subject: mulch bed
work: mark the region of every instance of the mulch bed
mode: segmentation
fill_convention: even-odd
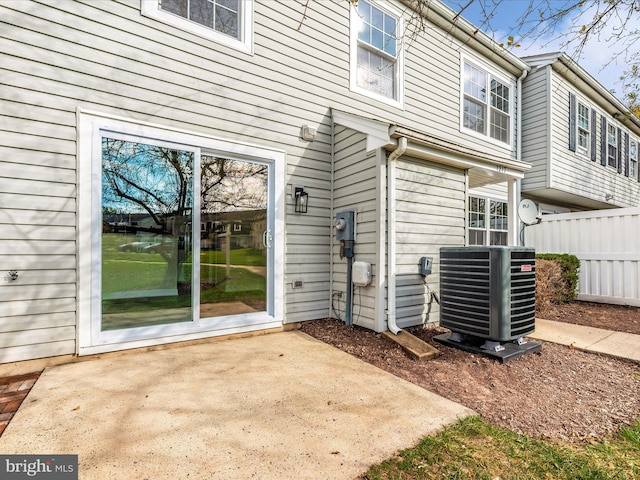
[[[640,418],[640,366],[631,362],[593,353],[587,353],[565,346],[543,342],[541,352],[526,355],[504,364],[481,355],[473,354],[432,341],[433,336],[447,331],[439,327],[411,328],[410,332],[428,342],[442,353],[435,359],[423,362],[413,360],[397,345],[379,334],[357,326],[347,326],[333,318],[303,323],[300,330],[314,337],[421,387],[469,407],[494,424],[532,437],[578,442],[599,440]],[[564,320],[570,319],[566,309]]]

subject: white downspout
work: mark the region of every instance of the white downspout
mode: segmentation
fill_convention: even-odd
[[[517,125],[516,140],[517,144],[516,155],[516,160],[522,161],[522,83],[528,74],[529,70],[525,69],[522,74],[517,80]],[[524,238],[521,238],[520,233],[520,223],[516,214],[515,217],[514,226],[515,232],[514,236],[516,240],[514,245],[519,246],[524,245]],[[516,190],[515,194],[516,204],[520,202],[521,198],[521,186],[522,180],[517,178],[516,183]],[[513,207],[511,210],[515,210]]]
[[[396,264],[395,260],[396,246],[396,213],[395,209],[396,195],[396,186],[395,161],[404,154],[407,148],[407,139],[404,137],[399,137],[397,148],[389,155],[387,163],[388,167],[387,198],[388,203],[387,210],[387,235],[388,233],[387,243],[387,326],[390,331],[395,334],[399,334],[401,330],[396,323]]]

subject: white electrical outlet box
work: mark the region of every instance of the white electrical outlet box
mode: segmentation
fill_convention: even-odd
[[[361,261],[354,261],[352,267],[352,283],[357,286],[368,286],[371,282],[371,264],[367,262]]]

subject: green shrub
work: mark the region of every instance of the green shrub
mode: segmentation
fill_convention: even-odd
[[[574,301],[577,295],[578,281],[578,277],[580,262],[578,258],[574,255],[566,254],[536,254],[536,260],[544,260],[536,264],[536,281],[540,283],[540,289],[552,289],[543,294],[542,291],[540,296],[546,298],[548,297],[552,303],[569,303]],[[545,261],[551,261],[558,265],[560,269],[560,279],[556,282],[549,282],[544,276],[548,271],[544,266]],[[538,286],[537,284],[536,289],[536,295],[538,300]],[[538,266],[542,267],[539,272]]]

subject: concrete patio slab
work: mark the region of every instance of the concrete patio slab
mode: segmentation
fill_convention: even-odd
[[[412,446],[422,437],[474,412],[467,408],[422,389],[297,331],[272,334],[106,358],[49,368],[41,376],[0,439],[0,451],[6,454],[78,454],[80,479],[150,479],[173,478],[206,479],[352,479],[373,464],[392,456],[397,450]]]

